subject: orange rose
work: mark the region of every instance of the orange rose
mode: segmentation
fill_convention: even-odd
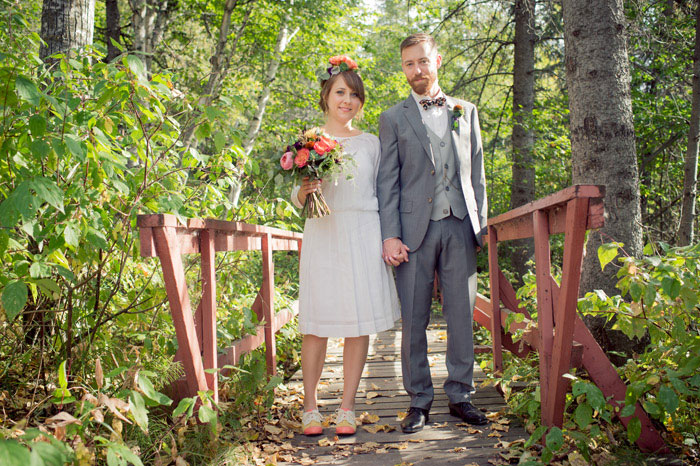
[[[336,140],[327,138],[325,138],[329,147],[328,151],[332,151],[337,145],[338,143]]]
[[[325,153],[331,150],[329,143],[330,142],[327,138],[323,137],[322,137],[314,144],[313,149],[321,156]]]
[[[310,153],[308,149],[304,148],[298,150],[296,156],[294,160],[294,162],[297,166],[297,167],[301,168],[307,165],[308,160],[310,156]]]
[[[329,63],[334,66],[340,65],[340,63],[345,62],[349,69],[353,70],[358,68],[358,64],[347,55],[337,55],[339,56],[334,56],[329,59]]]

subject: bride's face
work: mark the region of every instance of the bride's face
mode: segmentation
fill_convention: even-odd
[[[341,76],[336,79],[333,83],[327,98],[326,102],[328,109],[327,114],[327,118],[336,120],[341,123],[346,123],[355,117],[362,107],[362,103],[357,92],[350,88]]]

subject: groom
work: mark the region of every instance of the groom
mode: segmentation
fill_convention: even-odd
[[[377,191],[383,243],[383,260],[396,267],[396,283],[401,304],[402,324],[402,340],[401,355],[404,386],[411,398],[409,412],[400,425],[405,433],[420,431],[427,421],[434,394],[427,354],[426,330],[429,320],[434,277],[437,270],[443,301],[443,314],[447,323],[447,346],[446,361],[448,376],[444,384],[451,414],[471,424],[481,425],[488,421],[483,413],[472,405],[474,353],[472,329],[472,316],[476,292],[476,252],[481,246],[487,218],[486,195],[482,145],[476,108],[473,104],[446,96],[439,86],[437,73],[442,60],[432,36],[423,33],[410,35],[400,45],[402,69],[412,89],[408,98],[383,113],[380,118],[381,159],[377,179]]]

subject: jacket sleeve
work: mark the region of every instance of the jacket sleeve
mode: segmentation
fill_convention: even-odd
[[[483,245],[482,237],[486,234],[486,229],[488,213],[484,163],[483,149],[478,116],[476,106],[472,105],[470,121],[471,121],[471,146],[472,150],[471,159],[471,180],[477,206],[479,222],[481,229],[477,237],[478,244]]]
[[[400,166],[398,150],[398,137],[394,125],[389,115],[385,112],[380,115],[379,136],[381,152],[377,178],[377,190],[382,240],[395,237],[401,238],[401,227],[399,211],[400,195]]]

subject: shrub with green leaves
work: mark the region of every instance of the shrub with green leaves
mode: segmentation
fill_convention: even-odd
[[[697,450],[700,433],[700,346],[700,246],[674,248],[662,243],[657,246],[647,245],[641,259],[620,255],[622,243],[603,244],[597,253],[603,267],[617,266],[618,287],[622,294],[611,297],[599,290],[587,294],[579,300],[578,309],[580,313],[616,318],[613,328],[623,332],[629,337],[640,337],[648,332],[651,342],[644,353],[631,358],[618,371],[627,388],[624,403],[618,406],[605,399],[601,390],[587,378],[585,371],[573,371],[569,376],[572,380],[571,391],[567,396],[563,429],[549,429],[540,425],[539,363],[537,353],[530,353],[525,361],[515,362],[516,357],[504,353],[504,372],[499,380],[509,404],[517,414],[525,418],[531,436],[525,448],[541,442],[544,447],[538,457],[525,451],[520,464],[544,464],[574,448],[589,462],[595,449],[610,444],[612,435],[622,445],[634,448],[633,444],[641,435],[641,421],[634,416],[636,404],[640,403],[669,445],[676,451],[688,454],[691,448]],[[536,285],[533,273],[524,277],[525,285],[518,290],[517,296],[523,306],[536,317]],[[617,416],[633,416],[625,429]],[[509,315],[508,320],[519,320],[516,315]],[[564,444],[558,440],[563,434]]]

